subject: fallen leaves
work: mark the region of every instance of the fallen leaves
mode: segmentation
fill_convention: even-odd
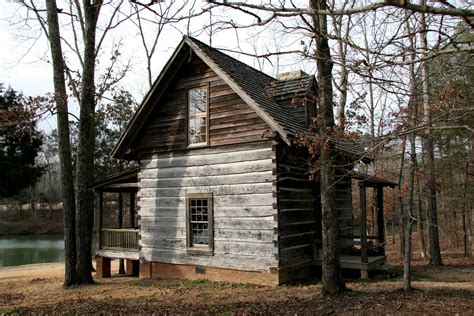
[[[33,269],[30,276],[23,274],[19,277],[9,276],[2,279],[0,272],[0,306],[6,306],[8,310],[21,314],[53,314],[57,313],[68,314],[154,314],[233,314],[237,315],[260,314],[315,314],[319,315],[342,314],[384,314],[425,313],[474,314],[474,284],[465,281],[465,275],[472,272],[474,265],[474,259],[461,261],[456,259],[450,267],[450,261],[446,260],[446,267],[424,269],[420,266],[414,268],[424,273],[422,279],[412,283],[417,290],[407,293],[401,290],[401,281],[397,279],[374,280],[370,282],[348,281],[347,285],[353,291],[333,297],[321,294],[321,285],[314,283],[273,287],[243,285],[203,281],[157,280],[139,280],[135,278],[113,278],[101,280],[99,284],[92,286],[83,286],[68,290],[61,289],[61,279],[55,274],[47,275]],[[449,282],[438,282],[439,274],[447,273],[451,269],[457,270],[458,280],[451,273]]]

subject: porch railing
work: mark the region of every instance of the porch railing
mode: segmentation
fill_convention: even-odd
[[[100,249],[117,249],[138,250],[138,229],[115,229],[103,228],[101,231],[102,236],[101,237],[101,242]]]

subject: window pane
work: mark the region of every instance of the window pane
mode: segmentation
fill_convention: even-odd
[[[196,245],[209,245],[209,232],[208,213],[208,209],[209,203],[207,199],[190,199],[189,205],[190,209],[190,223],[189,223],[191,230],[191,246]]]
[[[207,120],[204,116],[199,118],[190,118],[189,123],[189,144],[205,143],[207,140]]]
[[[189,112],[190,116],[193,116],[197,114],[201,114],[206,113],[206,107],[207,95],[206,97],[207,89],[205,88],[197,88],[195,89],[190,89],[189,92],[189,101],[188,99],[189,107]]]
[[[188,127],[188,134],[189,144],[207,143],[207,121],[206,117],[207,107],[207,90],[204,86],[200,88],[190,89],[188,92],[188,114],[189,118]]]

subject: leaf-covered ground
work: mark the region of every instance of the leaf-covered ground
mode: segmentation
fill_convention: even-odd
[[[42,314],[61,313],[76,313],[87,314],[91,313],[194,314],[347,314],[393,314],[422,313],[433,314],[446,313],[474,314],[474,260],[455,256],[446,257],[444,267],[435,268],[426,266],[423,261],[415,261],[413,286],[417,289],[409,294],[402,291],[400,277],[388,279],[378,278],[367,281],[348,280],[347,284],[351,291],[336,297],[328,297],[321,295],[321,287],[315,280],[306,284],[276,287],[254,286],[202,281],[153,280],[140,280],[129,277],[116,277],[100,280],[94,285],[82,286],[66,290],[62,288],[63,264],[49,264],[0,269],[0,314],[9,312]]]

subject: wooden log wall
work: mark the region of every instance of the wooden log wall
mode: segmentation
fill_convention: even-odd
[[[337,183],[336,181],[336,203],[338,215],[338,228],[340,236],[353,236],[353,220],[352,197],[352,186],[351,177],[346,173],[342,171],[338,171],[336,174]],[[353,244],[352,239],[342,238],[341,241],[342,241],[341,246],[349,246]]]
[[[281,143],[277,150],[277,170],[278,214],[279,222],[278,226],[279,268],[283,268],[309,264],[314,257],[314,240],[321,240],[321,208],[319,183],[309,181],[307,164],[304,153],[298,151]],[[339,236],[353,236],[353,221],[351,185],[351,178],[339,171],[336,176],[337,180],[336,187],[336,203],[338,215],[338,222]],[[352,239],[341,238],[341,247],[354,245]]]
[[[211,147],[216,146],[252,142],[262,140],[262,135],[269,127],[224,81],[201,60],[194,55],[189,62],[184,64],[181,70],[177,73],[176,78],[170,85],[169,89],[158,103],[139,135],[132,145],[141,153],[148,152],[162,152],[187,149],[187,132],[186,128],[187,120],[187,90],[191,88],[209,85],[209,143]]]
[[[313,258],[313,242],[318,225],[316,222],[315,194],[313,189],[314,183],[309,181],[307,162],[304,155],[289,147],[284,144],[280,144],[277,149],[277,167],[278,215],[279,221],[278,234],[279,256],[279,267],[282,268],[298,265],[309,265]]]
[[[140,244],[141,248],[140,255],[144,260],[168,263],[191,264],[247,270],[264,271],[277,267],[278,263],[275,258],[278,249],[274,242],[274,230],[277,226],[276,217],[277,211],[274,207],[276,200],[273,183],[276,177],[272,172],[275,156],[269,141],[248,144],[224,146],[171,153],[157,153],[148,159],[142,161],[143,167],[139,175],[139,221],[141,229]],[[212,191],[214,203],[214,256],[188,255],[186,249],[186,193],[203,193]]]

